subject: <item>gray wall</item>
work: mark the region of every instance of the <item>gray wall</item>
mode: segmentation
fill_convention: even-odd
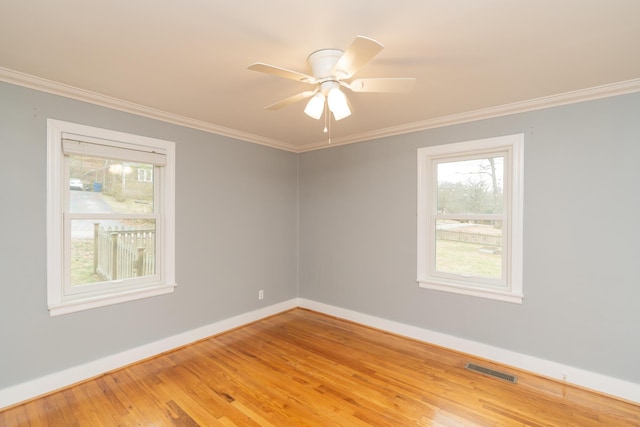
[[[298,296],[640,383],[640,343],[640,271],[638,259],[640,205],[636,183],[640,181],[640,93],[482,121],[297,155],[128,114],[0,82],[0,181],[2,233],[0,251],[0,389],[9,386]],[[176,274],[179,286],[174,294],[51,318],[46,308],[46,117],[177,141]],[[417,147],[525,132],[525,191],[524,304],[517,305],[421,289],[416,286],[416,151]],[[258,303],[256,290],[265,289],[265,301]]]
[[[297,296],[297,155],[144,118],[0,82],[0,217],[2,228],[0,245],[0,389],[5,387],[135,347]],[[176,277],[178,286],[173,294],[51,318],[48,314],[46,298],[46,118],[51,118],[176,141]],[[265,289],[265,300],[257,301],[257,289]]]
[[[568,365],[640,383],[640,226],[640,199],[638,189],[640,178],[640,93],[464,124],[301,154],[300,159],[300,297],[436,331]],[[519,305],[423,289],[416,286],[416,149],[420,147],[503,135],[525,133],[524,256],[524,303]]]

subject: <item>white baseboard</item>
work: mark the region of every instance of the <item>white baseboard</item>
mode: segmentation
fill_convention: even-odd
[[[334,306],[300,298],[295,298],[284,302],[226,319],[192,330],[80,365],[46,375],[23,383],[0,389],[0,409],[17,404],[102,374],[226,331],[248,324],[293,308],[300,307],[341,318],[382,330],[473,355],[507,365],[583,387],[640,404],[640,385],[615,378],[550,361],[421,328],[392,321]]]
[[[0,409],[17,404],[108,372],[200,340],[256,321],[287,310],[297,307],[297,298],[236,316],[208,325],[163,339],[80,365],[46,375],[23,383],[0,389]]]
[[[382,330],[472,355],[507,365],[550,378],[562,381],[636,403],[640,403],[640,384],[630,382],[551,361],[495,347],[488,345],[385,319],[334,306],[300,298],[298,302],[299,307],[305,308],[351,321]]]

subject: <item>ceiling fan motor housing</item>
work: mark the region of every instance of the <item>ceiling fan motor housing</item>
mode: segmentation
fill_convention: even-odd
[[[327,81],[337,81],[341,78],[339,70],[334,70],[335,65],[342,56],[344,52],[342,50],[332,49],[321,49],[310,54],[307,60],[313,75],[318,81],[320,83]],[[342,72],[344,78],[348,73]]]

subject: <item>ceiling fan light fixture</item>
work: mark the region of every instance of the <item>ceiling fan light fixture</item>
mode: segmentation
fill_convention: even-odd
[[[305,108],[304,113],[313,118],[319,120],[322,115],[324,111],[325,97],[321,92],[318,92],[310,99]]]
[[[328,90],[327,99],[328,105],[330,110],[333,114],[336,121],[340,120],[351,115],[351,111],[349,107],[347,99],[344,93],[340,90],[338,86],[335,86]]]
[[[269,105],[265,109],[276,110],[301,100],[310,98],[307,103],[304,112],[311,117],[318,120],[325,114],[325,123],[330,123],[331,118],[326,109],[331,111],[335,120],[340,120],[351,115],[351,106],[347,97],[339,87],[342,86],[353,92],[403,93],[410,92],[415,85],[415,78],[369,78],[350,80],[354,75],[383,49],[383,44],[364,36],[357,36],[346,50],[332,49],[322,49],[312,52],[307,59],[311,75],[260,62],[250,64],[249,69],[308,84],[315,85],[315,90],[302,92]]]

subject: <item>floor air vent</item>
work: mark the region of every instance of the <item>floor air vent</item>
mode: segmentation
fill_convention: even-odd
[[[471,363],[467,363],[466,368],[467,369],[481,373],[487,375],[513,383],[517,383],[517,377],[513,375],[505,373],[477,365]]]

